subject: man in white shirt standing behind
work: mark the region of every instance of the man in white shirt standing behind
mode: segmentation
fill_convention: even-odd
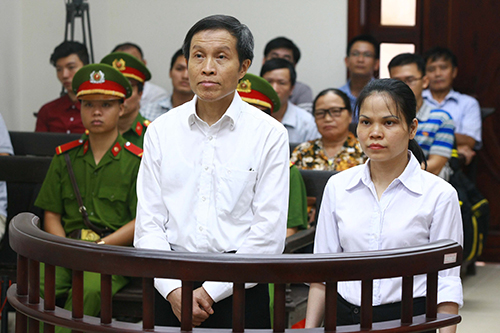
[[[187,252],[279,254],[283,252],[286,231],[289,182],[289,147],[286,129],[277,121],[256,108],[242,101],[236,90],[239,81],[245,74],[253,58],[253,37],[248,27],[233,17],[222,15],[213,15],[200,20],[187,33],[182,50],[188,62],[189,81],[195,96],[192,100],[160,116],[149,126],[144,143],[144,153],[137,184],[138,206],[134,243],[135,247]],[[205,327],[231,327],[232,284],[206,281],[193,292],[193,325]],[[162,298],[155,300],[156,325],[179,325],[181,303],[181,282],[176,280],[156,279],[155,286]],[[270,328],[267,285],[258,285],[246,291],[247,328]]]

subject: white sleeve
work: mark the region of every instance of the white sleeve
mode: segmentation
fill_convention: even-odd
[[[145,136],[144,143],[144,150],[137,181],[137,195],[138,199],[136,221],[135,225],[134,246],[138,248],[163,250],[170,251],[171,248],[166,235],[166,230],[165,226],[169,218],[169,212],[162,199],[161,178],[161,154],[160,145],[158,141],[158,135],[154,126],[150,126]],[[165,298],[173,290],[181,286],[180,280],[162,279],[155,279],[155,286],[158,290]]]
[[[325,187],[323,196],[320,208],[316,230],[314,245],[314,253],[336,253],[343,252],[340,244],[338,226],[335,216],[335,195],[333,178],[332,176]]]
[[[463,246],[463,231],[462,220],[459,203],[458,196],[455,190],[450,186],[449,190],[443,193],[436,208],[430,230],[430,242],[445,239],[450,239]],[[454,268],[440,271],[438,277],[438,304],[444,302],[452,302],[456,303],[461,307],[463,304],[463,294],[460,276],[460,266]]]
[[[289,147],[287,131],[283,128],[273,130],[266,141],[265,149],[255,187],[255,192],[251,208],[254,214],[250,231],[236,254],[279,254],[283,252],[285,243],[288,209],[289,185]],[[208,282],[202,285],[215,302],[222,300],[232,294],[232,283]],[[246,284],[247,289],[256,284]]]

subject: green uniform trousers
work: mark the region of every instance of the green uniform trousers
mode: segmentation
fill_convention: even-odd
[[[89,272],[84,272],[83,278],[84,284],[83,303],[84,301],[83,309],[85,315],[96,316],[99,314],[101,301],[100,293],[101,283],[101,276],[99,273]],[[64,306],[64,309],[72,311],[72,271],[69,269],[61,267],[56,267],[55,272],[56,283],[55,288],[55,293],[56,299],[68,295]],[[116,294],[121,289],[129,282],[128,278],[122,276],[112,275],[112,295]],[[43,263],[40,263],[40,294],[43,299],[44,296],[44,274],[45,272]],[[71,332],[71,330],[63,327],[56,327],[54,331],[58,333],[67,332]],[[43,332],[43,325],[41,322],[40,331]]]

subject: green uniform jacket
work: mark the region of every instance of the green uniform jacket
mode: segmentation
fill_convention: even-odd
[[[45,210],[60,214],[64,229],[67,235],[74,230],[87,228],[84,224],[70,179],[63,154],[69,154],[77,183],[91,222],[100,228],[107,227],[115,231],[135,218],[137,202],[136,189],[136,181],[142,153],[142,149],[132,145],[119,135],[115,143],[96,166],[87,135],[83,135],[81,139],[57,148],[59,154],[54,156],[47,174],[37,199],[35,205]]]
[[[129,130],[122,134],[123,138],[124,138],[140,148],[143,148],[143,144],[145,133],[148,127],[151,122],[145,118],[139,113],[134,121],[131,126]]]
[[[307,197],[305,185],[299,170],[295,165],[291,165],[290,170],[290,181],[289,204],[288,217],[287,224],[287,228],[291,228],[298,227],[300,230],[308,228]]]

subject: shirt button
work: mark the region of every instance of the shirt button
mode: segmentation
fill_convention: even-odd
[[[203,200],[201,201],[205,201],[206,199],[206,197],[204,195],[201,199]]]
[[[97,175],[97,172],[92,173],[95,175]]]
[[[203,231],[203,227],[202,226],[198,226],[200,227],[198,228],[201,233]]]
[[[74,117],[70,117],[70,121],[73,122],[74,121]]]
[[[358,308],[354,308],[353,310],[354,314],[358,314],[359,313],[359,309]]]
[[[207,166],[206,165],[205,170],[208,171],[209,167]]]
[[[210,135],[208,139],[211,140],[214,138],[211,136]]]
[[[75,109],[75,105],[72,105],[71,108],[74,109]]]
[[[72,132],[69,130],[67,130],[66,133],[69,134]]]
[[[95,196],[95,192],[92,192],[92,196]]]
[[[90,215],[93,216],[95,214],[92,212],[90,212]]]

